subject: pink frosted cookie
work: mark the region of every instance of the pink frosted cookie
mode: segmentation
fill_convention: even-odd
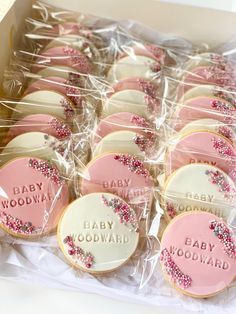
[[[153,180],[150,175],[149,171],[145,168],[144,163],[135,157],[129,155],[112,153],[99,156],[91,161],[87,166],[83,174],[81,181],[81,191],[82,195],[95,192],[106,192],[113,193],[125,199],[137,209],[140,214],[145,208],[150,208],[153,197]]]
[[[26,238],[31,238],[48,233],[54,230],[64,209],[69,204],[69,193],[67,184],[61,177],[57,168],[46,161],[36,158],[24,157],[15,159],[4,165],[0,170],[0,185],[3,192],[0,197],[0,226],[7,232],[17,237]]]
[[[108,97],[117,92],[119,92],[125,90],[135,90],[143,92],[149,96],[153,98],[157,98],[158,89],[158,85],[154,83],[151,81],[146,80],[142,78],[136,77],[131,77],[119,81],[114,84],[111,86],[111,90],[108,94]]]
[[[161,48],[156,45],[152,44],[143,44],[139,42],[136,42],[135,44],[129,47],[124,46],[123,49],[124,52],[121,53],[119,57],[120,58],[121,58],[127,55],[132,56],[134,59],[134,55],[138,55],[147,57],[155,60],[163,64],[165,59],[165,51]]]
[[[42,132],[55,137],[56,138],[63,140],[67,139],[71,135],[71,131],[70,127],[61,120],[50,115],[42,114],[36,114],[32,115],[29,115],[16,122],[15,124],[11,126],[7,135],[7,142],[11,141],[15,137],[24,133],[31,132]]]
[[[42,52],[36,61],[36,63],[47,65],[54,65],[71,67],[81,73],[87,74],[92,72],[92,66],[88,58],[78,50],[73,48],[69,46],[62,46],[58,47],[54,47]]]
[[[200,131],[198,132],[193,132],[176,139],[174,145],[170,147],[169,151],[167,152],[166,165],[166,174],[167,176],[177,169],[187,164],[194,163],[204,163],[215,166],[221,169],[235,179],[236,173],[236,151],[234,147],[231,142],[224,137],[219,134],[213,132],[205,131]]]
[[[161,242],[161,251],[160,260],[162,268],[166,277],[178,290],[187,295],[198,298],[203,298],[212,296],[220,292],[230,285],[234,279],[236,274],[236,248],[235,239],[231,231],[224,222],[213,214],[205,213],[196,213],[193,212],[181,215],[176,218],[169,224],[164,233]]]
[[[230,103],[225,100],[219,98],[215,98],[202,96],[203,97],[199,97],[193,98],[188,100],[182,104],[177,106],[176,110],[172,118],[173,120],[173,126],[177,132],[187,124],[192,121],[202,119],[214,119],[227,124],[234,124],[236,121],[236,110],[233,104]]]
[[[104,137],[109,134],[113,132],[124,130],[126,130],[136,132],[141,134],[142,135],[148,135],[149,133],[150,137],[153,133],[151,129],[151,123],[142,117],[129,112],[120,112],[113,114],[106,117],[100,121],[95,131],[94,139],[94,143],[96,144]]]
[[[82,96],[80,91],[78,87],[76,86],[70,81],[64,78],[55,76],[53,77],[43,77],[40,79],[35,81],[30,84],[29,85],[25,91],[24,95],[26,95],[35,91],[42,90],[53,90],[62,94],[63,94],[69,98],[76,106],[80,107],[82,102],[83,97]]]

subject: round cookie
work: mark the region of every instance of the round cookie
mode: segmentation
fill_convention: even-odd
[[[215,93],[214,95],[214,89],[217,87],[214,85],[209,85],[205,84],[207,85],[192,86],[184,93],[178,101],[179,104],[182,104],[183,102],[193,98],[204,96],[211,97],[216,97]],[[180,82],[179,91],[180,92],[182,87]]]
[[[40,64],[35,64],[34,67],[34,71],[39,78],[48,77],[60,77],[62,78],[70,81],[77,80],[81,79],[81,75],[74,69],[70,67],[64,66],[48,66]]]
[[[225,137],[232,142],[234,141],[235,137],[235,133],[232,127],[229,126],[219,121],[212,119],[199,119],[201,120],[196,120],[189,123],[183,127],[180,131],[183,135],[189,133],[200,131],[209,131],[217,133]]]
[[[26,238],[30,239],[50,232],[54,230],[64,209],[69,204],[69,192],[67,184],[61,177],[57,168],[46,161],[36,158],[25,157],[12,160],[0,168],[0,185],[3,192],[0,196],[0,226],[7,232],[17,237]]]
[[[141,159],[145,157],[145,155],[151,148],[153,144],[151,140],[146,136],[134,132],[132,131],[125,130],[113,132],[107,135],[103,138],[101,140],[96,146],[93,152],[93,158],[101,154],[112,152],[119,153],[128,154],[136,156]]]
[[[17,103],[14,109],[12,117],[15,119],[19,119],[27,115],[32,114],[47,114],[55,116],[62,119],[68,119],[68,120],[72,119],[75,113],[75,109],[72,102],[65,96],[57,92],[48,90],[39,90],[26,95]]]
[[[81,73],[88,74],[92,72],[92,65],[87,57],[78,50],[68,46],[59,46],[61,47],[57,47],[51,48],[42,52],[36,60],[36,63],[47,65],[62,66],[70,67]]]
[[[124,201],[120,198],[112,194],[106,193],[91,193],[76,200],[69,205],[63,215],[58,226],[58,238],[61,249],[69,263],[78,268],[87,272],[98,274],[112,271],[126,263],[136,249],[139,238],[137,217],[133,209]]]
[[[56,139],[64,140],[71,136],[72,133],[70,127],[61,120],[50,115],[42,114],[32,114],[34,115],[29,115],[16,122],[15,124],[11,125],[6,138],[7,142],[11,141],[15,137],[24,133],[31,132],[42,132],[55,137]]]
[[[5,163],[13,158],[24,156],[36,157],[48,160],[56,164],[60,171],[62,172],[65,167],[66,159],[65,151],[67,147],[67,143],[62,142],[54,137],[49,135],[42,132],[27,132],[29,133],[24,133],[12,139],[3,149],[0,155],[0,159],[1,163]]]
[[[164,207],[168,218],[172,218],[177,215],[187,211],[203,211],[210,212],[220,217],[223,217],[225,220],[234,218],[236,214],[235,206],[236,194],[236,186],[229,176],[218,168],[210,165],[202,164],[190,164],[182,167],[175,171],[167,180],[164,187],[163,196]]]
[[[62,94],[68,97],[72,102],[75,106],[81,107],[83,98],[79,89],[77,86],[68,80],[64,78],[60,77],[44,77],[31,83],[27,88],[24,93],[24,95],[26,95],[36,91],[43,90],[51,90]]]
[[[200,97],[193,98],[186,101],[182,104],[177,106],[176,110],[174,113],[172,118],[173,122],[173,126],[176,131],[178,131],[184,127],[187,124],[192,121],[202,119],[214,119],[227,124],[234,124],[236,120],[236,109],[233,104],[230,103],[225,100],[218,98],[214,98],[202,96]]]
[[[236,248],[235,239],[231,231],[224,222],[213,214],[201,212],[192,212],[190,213],[181,215],[175,218],[167,227],[162,237],[161,246],[160,262],[166,278],[170,281],[173,286],[184,294],[198,298],[204,298],[212,296],[222,291],[232,283],[236,274]]]
[[[107,75],[108,81],[113,82],[117,80],[117,81],[130,77],[138,77],[146,79],[152,79],[156,77],[160,71],[161,68],[159,63],[149,57],[141,56],[135,55],[137,56],[128,56],[121,58],[114,63],[111,67]]]
[[[141,91],[135,90],[124,90],[117,92],[107,98],[104,102],[103,114],[106,116],[114,114],[120,112],[128,112],[139,115],[148,119],[152,115],[156,115],[159,110],[159,102],[154,98]]]
[[[184,68],[185,71],[191,71],[195,69],[197,67],[201,67],[213,65],[221,63],[226,61],[223,57],[223,56],[216,53],[210,52],[207,52],[199,54],[192,56],[190,56],[190,60],[189,61],[185,63]]]
[[[166,160],[166,174],[167,176],[177,169],[187,164],[194,163],[204,163],[215,166],[221,169],[228,174],[235,180],[236,172],[236,151],[234,147],[231,142],[224,137],[219,134],[213,132],[205,131],[199,131],[197,132],[193,132],[183,136],[179,137],[174,140],[175,143],[170,147],[167,153]]]
[[[80,184],[80,190],[82,195],[97,192],[108,192],[119,196],[126,200],[132,207],[136,209],[139,214],[148,209],[150,209],[153,198],[153,180],[149,172],[145,167],[143,162],[133,156],[122,154],[111,153],[109,154],[102,155],[90,161],[83,172]]]
[[[147,120],[140,116],[129,112],[119,112],[114,114],[113,114],[106,117],[100,120],[100,121],[96,128],[93,141],[96,144],[103,138],[107,135],[113,132],[124,130],[127,130],[139,133],[142,135],[147,135],[147,133],[152,133],[151,126],[151,125]]]

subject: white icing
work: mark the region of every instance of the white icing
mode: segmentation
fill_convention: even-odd
[[[93,153],[93,157],[95,157],[101,154],[108,153],[119,153],[130,154],[136,156],[140,158],[143,158],[145,154],[143,151],[141,151],[139,147],[134,141],[135,138],[138,134],[134,132],[130,131],[116,131],[118,132],[113,132],[104,137],[97,145]]]
[[[150,68],[150,66],[156,63],[155,60],[152,59],[148,57],[136,55],[131,56],[127,56],[120,59],[117,62],[113,64],[108,73],[108,81],[112,82],[116,80],[120,80],[131,77],[137,77],[149,79],[154,78],[155,74]]]
[[[181,104],[186,101],[190,99],[203,96],[210,97],[214,97],[213,91],[214,91],[215,86],[213,85],[200,85],[195,87],[194,87],[190,89],[185,93],[184,94],[178,102],[180,104]]]
[[[127,261],[134,252],[138,244],[139,234],[129,226],[121,223],[117,214],[113,210],[113,209],[105,205],[102,200],[102,195],[104,195],[108,200],[119,197],[106,193],[91,193],[76,200],[69,205],[59,224],[58,231],[58,238],[65,257],[72,263],[77,265],[85,270],[92,272],[103,272],[110,271],[120,266]],[[94,264],[90,269],[86,268],[80,260],[75,258],[68,254],[68,246],[63,241],[67,235],[75,235],[75,244],[81,248],[86,252],[90,252],[94,257]],[[78,234],[84,235],[88,234],[94,236],[94,233],[99,239],[97,242],[91,241],[86,241],[78,242]],[[119,243],[119,241],[103,242],[101,239],[102,235],[108,240],[112,233],[117,240],[116,236],[126,239],[127,243]],[[98,228],[91,228],[95,221]],[[100,228],[100,223],[103,224],[103,228]],[[109,222],[112,227],[109,227],[108,221]],[[104,222],[107,228],[104,228]],[[83,239],[82,235],[79,239]]]
[[[29,132],[19,135],[11,140],[5,147],[1,153],[0,157],[2,164],[10,160],[18,157],[25,156],[35,157],[48,160],[56,164],[59,169],[62,170],[65,163],[65,158],[57,152],[54,148],[59,146],[62,143],[54,137],[46,134],[42,132]]]
[[[217,168],[216,167],[204,164],[190,164],[182,167],[175,171],[168,179],[165,185],[163,194],[165,205],[167,202],[175,204],[176,213],[182,213],[186,211],[195,210],[209,211],[218,216],[220,216],[226,219],[231,215],[236,213],[234,205],[235,199],[228,199],[224,197],[225,192],[219,192],[219,186],[210,182],[210,175],[205,174],[207,170],[218,171],[223,174],[227,181],[235,191],[236,188],[231,178],[225,173]],[[181,207],[176,206],[181,204]],[[197,200],[198,196],[200,200]]]
[[[67,79],[70,79],[70,74],[73,73],[77,73],[75,69],[65,66],[48,66],[50,67],[45,67],[45,68],[37,72],[37,75],[41,77],[53,77],[55,76]]]
[[[148,111],[148,105],[145,99],[146,95],[144,92],[135,90],[124,90],[115,93],[105,101],[104,106],[103,112],[105,116],[107,116],[115,113],[124,112],[130,112],[147,118],[151,115]]]
[[[186,62],[184,66],[184,70],[190,71],[197,67],[200,67],[214,65],[214,63],[212,60],[212,56],[218,57],[219,55],[215,53],[209,52],[205,52],[207,53],[202,53],[194,56],[187,62]]]
[[[62,105],[63,101],[70,102],[68,103],[72,104],[67,97],[59,93],[54,91],[44,90],[40,90],[28,94],[21,99],[16,105],[15,109],[13,113],[13,118],[18,119],[30,114],[48,114],[56,116],[60,118],[65,119],[66,117],[64,113],[64,109]]]

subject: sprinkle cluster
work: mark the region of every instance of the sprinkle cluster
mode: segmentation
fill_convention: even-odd
[[[221,243],[223,244],[224,250],[227,255],[232,258],[236,258],[236,246],[235,242],[233,238],[232,232],[230,230],[226,225],[226,224],[220,221],[219,221],[214,220],[210,222],[209,227],[214,233],[218,238]]]
[[[64,109],[64,113],[66,118],[69,119],[73,117],[74,115],[74,110],[71,105],[69,101],[67,99],[63,98],[62,98],[60,102],[61,105]]]
[[[115,197],[109,200],[103,195],[102,196],[102,200],[104,204],[112,209],[119,217],[120,223],[127,225],[129,223],[132,227],[133,230],[137,231],[138,229],[138,223],[136,215],[134,211],[128,204],[124,202],[120,199]]]
[[[218,185],[219,191],[220,192],[224,193],[224,197],[228,199],[230,199],[235,198],[236,194],[235,195],[236,191],[235,188],[231,185],[224,175],[218,170],[212,171],[214,170],[206,170],[205,174],[211,178],[209,179],[212,184],[214,184]]]
[[[71,131],[68,125],[65,124],[61,121],[55,118],[53,118],[50,122],[51,127],[54,128],[57,134],[57,136],[59,139],[63,139],[67,138],[71,136]]]
[[[177,285],[186,289],[191,286],[192,282],[192,280],[189,276],[184,274],[175,263],[172,259],[170,254],[166,248],[164,248],[161,252],[160,260],[162,261],[166,272],[170,277],[173,282],[177,284]]]
[[[225,115],[224,119],[226,123],[232,124],[234,120],[234,117],[236,110],[230,103],[223,102],[218,100],[212,100],[211,103],[212,108],[220,112],[224,115]]]
[[[147,105],[147,109],[149,113],[153,113],[152,114],[157,112],[160,106],[159,101],[156,99],[148,95],[146,95],[145,94],[144,99]]]
[[[219,138],[214,138],[216,137],[212,138],[213,148],[217,151],[219,155],[223,158],[231,165],[233,165],[234,164],[233,159],[235,156],[233,149],[229,146],[227,142]]]
[[[149,171],[144,167],[144,163],[140,160],[133,156],[124,154],[116,154],[113,158],[121,163],[125,166],[127,166],[130,171],[138,175],[140,175],[146,178],[150,176]]]
[[[146,138],[145,136],[139,135],[136,134],[134,138],[133,137],[134,142],[139,148],[142,152],[146,152],[148,148],[149,148],[153,145],[151,145],[151,141]]]
[[[58,185],[62,185],[64,182],[64,181],[60,176],[60,174],[57,168],[54,166],[45,161],[40,161],[36,159],[29,159],[29,167],[40,172],[40,173],[46,177],[51,179],[54,184]]]
[[[0,213],[1,223],[10,230],[15,233],[29,235],[35,232],[36,230],[36,229],[32,224],[31,222],[24,222],[21,220],[8,214],[3,211]]]
[[[137,115],[133,115],[130,120],[130,122],[135,124],[137,126],[144,128],[149,128],[150,126],[149,122],[146,122],[148,121],[144,118]]]
[[[63,47],[63,51],[65,55],[70,56],[73,64],[79,66],[81,71],[81,72],[85,73],[89,73],[91,69],[90,68],[89,63],[86,56],[82,54],[78,54],[78,51],[70,47]]]
[[[224,62],[220,62],[215,65],[209,67],[209,69],[206,69],[206,75],[207,79],[212,79],[218,84],[216,85],[225,86],[233,86],[235,85],[232,68],[229,64],[223,61]]]
[[[71,236],[66,236],[63,241],[68,247],[68,254],[73,257],[78,259],[86,268],[90,268],[93,266],[94,262],[94,257],[90,252],[86,252],[78,246],[76,246],[73,240],[73,237]]]
[[[166,208],[167,214],[168,214],[170,218],[174,218],[175,217],[177,213],[175,207],[173,203],[167,202],[166,204]]]
[[[218,129],[218,133],[229,139],[231,141],[233,141],[233,133],[231,129],[225,126],[220,126]]]
[[[154,98],[156,97],[156,90],[155,85],[150,82],[143,79],[138,79],[138,83],[144,93]]]
[[[160,72],[161,68],[160,64],[158,62],[154,62],[150,64],[150,68],[152,72],[156,72],[154,73]]]
[[[228,88],[227,91],[228,92],[216,90],[213,91],[213,94],[215,97],[223,99],[228,102],[234,106],[236,106],[236,101],[235,96],[233,96],[232,92],[234,91],[230,89],[232,88]]]
[[[147,49],[157,58],[163,63],[164,61],[165,54],[163,50],[162,48],[161,50],[161,48],[157,46],[152,44],[148,44],[147,46],[146,44]]]
[[[74,104],[79,107],[81,106],[82,98],[80,94],[79,88],[75,86],[71,85],[74,83],[68,80],[66,83],[66,91],[67,95]]]

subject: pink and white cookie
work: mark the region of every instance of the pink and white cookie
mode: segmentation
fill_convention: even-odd
[[[139,241],[138,222],[135,212],[124,200],[110,193],[91,193],[76,200],[69,205],[63,215],[58,226],[58,231],[57,233],[59,244],[67,261],[74,266],[84,271],[94,274],[100,274],[114,270],[126,263],[135,251]]]
[[[4,230],[12,235],[17,237],[29,239],[46,234],[53,231],[56,227],[62,213],[69,202],[69,192],[67,184],[61,177],[60,173],[56,167],[46,161],[36,158],[25,157],[12,160],[0,169],[0,185],[3,192],[0,196],[0,225]]]
[[[81,83],[80,82],[82,78],[79,72],[74,69],[70,67],[64,66],[58,66],[60,65],[54,66],[49,66],[41,64],[36,64],[35,62],[33,70],[36,74],[36,78],[51,77],[60,77],[67,80]]]
[[[236,152],[235,148],[229,140],[219,134],[213,132],[207,131],[199,131],[197,132],[193,132],[183,136],[178,137],[173,140],[174,144],[170,147],[167,153],[166,160],[166,174],[167,176],[177,169],[187,164],[196,163],[203,163],[211,165],[216,166],[221,169],[228,174],[235,180],[236,176]]]
[[[130,77],[138,77],[150,80],[155,78],[160,75],[159,74],[159,73],[161,69],[160,63],[149,57],[138,55],[134,55],[136,56],[126,56],[119,59],[112,65],[108,73],[107,78],[109,82],[112,82],[121,80]]]
[[[68,144],[67,141],[61,141],[54,137],[45,133],[41,132],[28,132],[19,135],[13,138],[3,149],[0,155],[0,159],[1,163],[5,163],[13,158],[21,157],[23,156],[38,157],[49,161],[57,165],[57,166],[62,173],[67,166],[67,148]]]
[[[159,113],[160,107],[159,101],[155,98],[148,95],[144,92],[137,90],[130,90],[126,89],[128,90],[123,90],[115,93],[109,97],[104,100],[104,104],[103,113],[106,116],[121,112],[128,112],[139,115],[143,117],[148,119],[153,116],[155,116]]]
[[[101,140],[95,147],[93,153],[93,157],[103,154],[112,152],[133,155],[142,159],[147,155],[151,155],[153,148],[154,143],[153,136],[148,138],[148,136],[139,134],[129,130],[121,130],[123,131],[118,131],[110,133],[101,139]],[[149,134],[153,135],[152,133]]]
[[[63,140],[67,139],[71,136],[72,132],[69,126],[61,120],[50,115],[44,114],[32,114],[34,115],[29,115],[21,119],[11,126],[6,137],[7,143],[17,136],[29,132],[42,132],[52,136],[58,139]]]
[[[192,212],[190,213],[181,215],[176,218],[169,224],[164,232],[161,242],[161,247],[160,262],[165,276],[173,286],[184,294],[197,298],[207,298],[219,293],[229,286],[234,280],[236,273],[236,247],[235,238],[232,232],[224,222],[213,214],[200,212]]]
[[[234,124],[236,120],[236,109],[233,104],[223,99],[202,96],[200,97],[193,98],[186,101],[182,104],[177,106],[176,110],[174,113],[172,118],[173,122],[173,126],[176,131],[178,131],[184,127],[187,124],[195,120],[204,119],[212,119],[217,120],[223,123],[229,124]]]
[[[42,52],[39,56],[36,61],[36,63],[47,65],[62,66],[70,67],[81,73],[86,74],[88,74],[92,72],[92,65],[87,57],[78,50],[68,46],[61,46],[59,47],[54,47]]]
[[[136,208],[138,213],[140,214],[151,207],[153,196],[153,180],[148,169],[147,169],[142,161],[133,156],[122,154],[111,153],[99,156],[88,163],[82,175],[80,186],[81,194],[84,195],[96,192],[108,192],[119,196],[126,200],[132,207]]]
[[[193,164],[186,165],[178,169],[168,177],[167,181],[165,183],[163,193],[163,199],[165,211],[168,219],[173,218],[179,214],[190,211],[204,211],[212,213],[227,220],[231,218],[232,222],[236,215],[235,205],[236,197],[236,186],[229,176],[217,167],[201,163]]]
[[[108,97],[114,94],[115,93],[126,90],[135,90],[143,92],[149,96],[155,99],[158,95],[158,85],[152,81],[147,80],[139,77],[129,77],[127,78],[119,81],[113,84],[110,89],[108,95]]]
[[[153,125],[144,118],[138,115],[128,112],[119,112],[114,114],[113,114],[101,119],[96,128],[94,137],[93,141],[95,145],[96,144],[104,137],[109,134],[113,132],[124,130],[127,130],[139,133],[144,136],[149,134],[153,134],[152,126]]]
[[[194,132],[203,131],[209,131],[217,133],[225,137],[233,143],[235,140],[236,136],[233,127],[229,126],[228,125],[217,120],[211,119],[201,119],[199,120],[195,120],[185,125],[180,131],[181,134],[186,134]]]
[[[27,88],[24,93],[24,95],[26,95],[36,91],[43,90],[50,90],[55,91],[64,95],[68,97],[76,107],[81,107],[83,99],[83,97],[78,86],[77,86],[70,81],[64,78],[55,76],[53,77],[44,77],[29,84]]]
[[[69,98],[62,94],[54,91],[48,90],[39,90],[28,94],[22,97],[22,98],[15,106],[12,117],[17,120],[27,115],[34,114],[47,114],[55,116],[59,118],[68,120],[72,120],[75,114],[75,108],[73,104]]]

